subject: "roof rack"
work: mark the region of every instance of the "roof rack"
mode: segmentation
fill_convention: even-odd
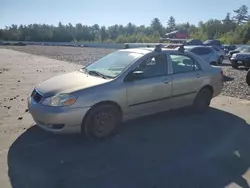
[[[154,51],[159,52],[163,51],[162,50],[162,44],[159,44],[155,46]]]
[[[179,52],[184,53],[185,50],[184,45],[181,45],[178,49]]]

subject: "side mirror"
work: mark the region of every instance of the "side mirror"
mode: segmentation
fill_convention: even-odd
[[[125,81],[127,82],[131,82],[135,80],[138,80],[144,78],[144,72],[142,71],[133,71],[131,72],[126,76]]]

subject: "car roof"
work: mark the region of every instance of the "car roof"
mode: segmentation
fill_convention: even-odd
[[[211,46],[207,46],[197,45],[189,45],[191,46],[188,45],[183,47],[186,49],[190,49],[198,47],[203,48],[211,48]]]
[[[155,49],[147,48],[131,48],[127,49],[122,49],[118,51],[123,51],[127,52],[136,53],[143,54],[144,55],[149,53],[153,51]]]
[[[119,51],[125,51],[133,53],[137,53],[145,55],[154,51],[155,48],[150,47],[148,48],[144,47],[146,48],[143,47],[141,48],[136,48],[122,49]],[[163,52],[167,52],[167,51],[171,52],[175,51],[178,52],[178,51],[177,49],[161,48]]]
[[[124,51],[134,53],[139,53],[143,55],[144,55],[154,52],[154,49],[156,48],[149,48],[144,47],[140,48],[136,48],[122,49],[118,51]],[[204,69],[209,69],[211,67],[210,64],[206,63],[205,60],[204,60],[197,55],[194,54],[186,50],[182,54],[189,55],[194,58],[196,59],[201,63],[199,63],[203,70]],[[162,52],[173,52],[173,55],[182,53],[177,49],[174,49],[162,48]],[[191,47],[196,47],[209,48],[211,47],[203,46],[192,46]],[[185,50],[185,45],[184,48]],[[189,47],[191,46],[187,46]]]

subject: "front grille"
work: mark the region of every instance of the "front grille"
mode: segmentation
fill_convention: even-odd
[[[42,97],[42,95],[34,89],[31,95],[32,99],[36,102],[39,103],[41,101]]]

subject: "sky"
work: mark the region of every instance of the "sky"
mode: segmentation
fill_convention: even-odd
[[[35,23],[57,25],[60,21],[64,24],[70,23],[74,24],[79,23],[86,25],[91,25],[96,24],[108,26],[116,24],[126,25],[127,23],[131,22],[137,25],[149,25],[153,18],[158,17],[165,27],[169,18],[171,15],[176,19],[176,23],[188,22],[196,25],[200,21],[206,21],[211,18],[223,20],[228,12],[233,13],[233,11],[242,5],[248,5],[250,14],[250,0],[170,0],[107,0],[0,0],[0,28],[14,24],[20,25],[21,24],[25,25]]]

